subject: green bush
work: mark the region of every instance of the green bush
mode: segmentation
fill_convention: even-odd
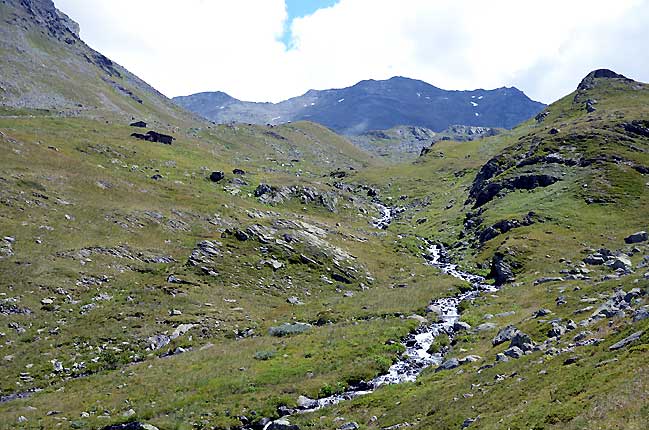
[[[271,359],[276,355],[276,351],[258,351],[254,354],[254,358],[257,360],[265,361]]]
[[[311,326],[309,324],[301,323],[286,323],[279,326],[271,327],[269,330],[269,335],[277,337],[282,337],[294,335],[303,333],[310,330]]]
[[[428,353],[432,354],[436,354],[441,352],[445,348],[450,347],[450,337],[446,334],[439,334],[434,340],[434,341],[429,348]]]

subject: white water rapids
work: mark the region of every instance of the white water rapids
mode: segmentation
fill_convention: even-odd
[[[303,413],[310,412],[370,393],[384,385],[397,384],[407,382],[414,382],[421,372],[425,369],[432,366],[439,366],[443,361],[443,355],[439,353],[432,354],[428,352],[436,337],[442,334],[447,334],[452,338],[454,331],[453,327],[460,317],[458,309],[460,302],[474,297],[485,291],[495,291],[494,287],[486,284],[483,277],[459,270],[457,265],[446,262],[443,246],[427,242],[428,248],[424,257],[429,265],[437,268],[444,273],[470,283],[474,287],[470,291],[451,297],[434,300],[428,308],[435,311],[430,315],[438,316],[438,322],[421,325],[415,332],[410,334],[403,342],[406,350],[401,359],[391,366],[387,373],[367,382],[352,387],[344,393],[314,400],[297,409],[294,413]]]
[[[457,265],[449,262],[443,246],[424,239],[426,246],[426,251],[423,256],[427,264],[437,268],[444,273],[472,284],[472,289],[452,297],[443,298],[432,301],[429,305],[430,315],[437,318],[436,322],[423,324],[414,332],[409,335],[402,343],[406,349],[401,359],[392,365],[386,374],[379,376],[368,382],[362,382],[342,393],[314,400],[308,399],[295,409],[285,409],[281,412],[286,416],[311,412],[371,393],[381,386],[409,382],[414,382],[424,369],[433,366],[438,366],[445,360],[442,353],[430,353],[429,350],[436,337],[442,334],[446,334],[452,339],[454,335],[454,325],[460,318],[458,307],[462,301],[478,296],[481,292],[496,291],[495,287],[486,284],[483,277],[460,270]],[[373,226],[380,229],[387,229],[393,220],[394,215],[404,211],[404,208],[391,208],[382,204],[376,203],[381,212],[381,216],[372,222]]]

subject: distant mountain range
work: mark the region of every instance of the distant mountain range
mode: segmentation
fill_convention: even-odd
[[[319,123],[345,135],[359,135],[372,130],[384,130],[399,126],[414,126],[423,127],[439,132],[457,124],[482,127],[511,128],[541,112],[547,105],[532,100],[515,87],[491,90],[449,91],[438,88],[422,81],[401,77],[394,77],[387,80],[364,80],[349,88],[319,91],[311,90],[303,95],[278,103],[260,103],[240,101],[222,92],[206,92],[172,99],[179,105],[216,123],[238,122],[260,124],[277,124],[300,120],[307,120]]]

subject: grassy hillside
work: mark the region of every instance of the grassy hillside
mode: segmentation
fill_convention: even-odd
[[[649,86],[621,78],[588,78],[592,84],[548,107],[547,113],[503,136],[462,144],[443,142],[434,145],[431,152],[414,165],[362,171],[362,180],[379,188],[395,202],[408,208],[390,228],[399,229],[405,246],[416,247],[416,236],[446,244],[462,265],[485,275],[494,274],[495,267],[508,266],[515,275],[496,293],[465,304],[462,319],[474,328],[449,348],[448,357],[480,356],[476,363],[448,371],[429,370],[415,384],[386,388],[366,397],[302,419],[303,428],[332,428],[337,415],[363,423],[369,428],[383,428],[406,423],[415,428],[461,428],[466,419],[477,420],[470,426],[483,429],[516,428],[609,428],[642,429],[649,418],[647,406],[647,294],[649,286],[647,241],[627,245],[625,238],[636,231],[646,230],[649,198],[647,190]],[[530,336],[536,347],[521,358],[498,357],[510,344],[491,345],[499,329],[511,324]],[[550,185],[527,189],[502,187],[487,203],[477,204],[475,197],[490,184],[506,184],[513,178],[542,174],[555,175],[559,181]],[[583,262],[604,247],[623,263],[596,265]],[[638,340],[622,348],[611,350],[612,345],[634,333],[640,333]],[[521,223],[504,233],[492,227],[510,219]],[[587,112],[586,100],[596,100],[596,110]],[[531,225],[522,222],[532,210]]]
[[[414,163],[384,164],[323,127],[305,121],[281,126],[215,125],[191,118],[124,70],[93,55],[63,22],[47,14],[48,1],[1,3],[3,64],[0,122],[0,428],[49,429],[101,429],[120,423],[148,423],[160,429],[231,429],[275,419],[305,397],[325,397],[383,373],[404,354],[401,341],[424,321],[437,321],[428,303],[466,290],[468,285],[424,263],[424,240],[443,245],[462,268],[487,276],[502,288],[461,304],[462,330],[436,340],[432,348],[443,352],[451,370],[427,368],[416,382],[380,388],[371,394],[311,413],[289,417],[301,429],[333,429],[355,421],[359,428],[591,429],[596,428],[644,429],[649,419],[647,350],[648,344],[649,241],[638,231],[647,230],[649,169],[649,87],[603,70],[587,76],[576,92],[550,106],[535,119],[501,135],[468,142],[440,141]],[[134,139],[131,118],[147,120],[149,128],[175,137],[171,145]],[[392,207],[395,218],[386,230],[371,224],[381,215],[379,203]],[[509,324],[520,332],[511,341],[492,341]],[[470,357],[460,368],[451,359]]]

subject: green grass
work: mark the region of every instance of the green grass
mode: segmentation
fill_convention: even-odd
[[[91,115],[71,118],[48,112],[4,107],[0,113],[2,156],[0,164],[0,237],[15,236],[13,257],[0,259],[0,300],[31,310],[31,314],[3,315],[1,395],[42,387],[32,398],[0,404],[0,428],[96,428],[127,420],[122,413],[134,408],[135,417],[164,429],[231,428],[239,424],[238,416],[276,417],[278,405],[294,406],[299,396],[324,397],[385,372],[405,349],[397,342],[417,327],[412,314],[424,314],[429,301],[465,290],[468,285],[423,264],[422,237],[445,244],[459,265],[486,276],[494,252],[506,253],[516,265],[516,282],[462,304],[462,320],[474,326],[491,321],[497,329],[438,338],[431,350],[448,349],[448,357],[480,356],[479,360],[450,371],[427,369],[415,383],[380,388],[374,394],[291,419],[307,430],[338,428],[337,416],[358,422],[365,428],[380,428],[408,422],[415,428],[458,429],[465,419],[481,416],[475,427],[524,429],[642,428],[647,421],[647,321],[632,323],[631,314],[590,324],[588,336],[606,340],[557,355],[540,352],[478,371],[508,346],[490,344],[498,328],[513,323],[539,343],[546,341],[551,318],[581,322],[591,314],[574,312],[606,301],[616,289],[649,288],[644,269],[618,279],[604,279],[612,270],[590,266],[590,279],[537,284],[535,280],[574,269],[593,248],[634,251],[622,241],[628,234],[647,228],[647,178],[632,166],[649,166],[647,138],[626,136],[619,124],[648,117],[646,90],[604,80],[590,95],[598,100],[597,111],[589,116],[569,96],[549,107],[550,114],[542,124],[530,121],[503,135],[472,142],[438,142],[430,153],[413,163],[385,165],[319,125],[303,122],[278,127],[210,125],[180,115],[152,95],[139,107],[100,84],[120,113],[95,110]],[[480,169],[495,156],[504,168],[492,181],[503,181],[521,174],[554,171],[563,179],[549,187],[505,193],[483,206],[478,229],[465,229],[466,214],[475,210],[468,194]],[[296,198],[271,206],[262,204],[251,194],[261,182],[278,187],[305,186],[338,196],[337,213]],[[126,111],[153,122],[152,128],[173,133],[177,139],[171,147],[132,139]],[[377,188],[383,202],[408,208],[385,232],[371,227],[371,219],[379,213],[360,185]],[[503,220],[520,220],[532,210],[544,221],[515,229],[481,244],[476,239],[482,229]],[[219,255],[206,264],[216,277],[186,263],[192,252],[203,239],[218,243]],[[575,166],[517,162],[550,153],[601,161]],[[151,335],[170,334],[183,323],[195,326],[159,350],[150,351]],[[272,239],[239,241],[233,233],[254,226],[267,229]],[[638,330],[646,330],[639,342],[621,351],[609,352],[608,346]],[[236,187],[229,183],[232,168],[244,168],[246,184]],[[39,36],[32,40],[46,55],[63,55]],[[345,192],[336,187],[329,173],[347,171]],[[130,250],[126,257],[87,251],[98,247]],[[91,78],[70,89],[69,95],[90,93]],[[225,171],[227,180],[215,185],[206,178],[215,170]],[[649,250],[643,243],[631,258],[636,267]],[[174,258],[169,264],[145,262],[151,255]],[[273,258],[284,265],[276,271],[261,262]],[[347,275],[351,283],[331,282],[334,273]],[[540,307],[553,311],[547,318],[532,317]],[[70,371],[54,373],[53,359]],[[564,348],[581,327],[557,344]],[[298,297],[304,305],[289,305],[288,297]],[[575,364],[563,365],[570,356],[580,357]],[[562,130],[557,136],[547,133],[552,126]],[[557,296],[565,296],[566,305],[556,305]],[[188,352],[160,358],[181,348]],[[169,283],[169,274],[186,282]]]

